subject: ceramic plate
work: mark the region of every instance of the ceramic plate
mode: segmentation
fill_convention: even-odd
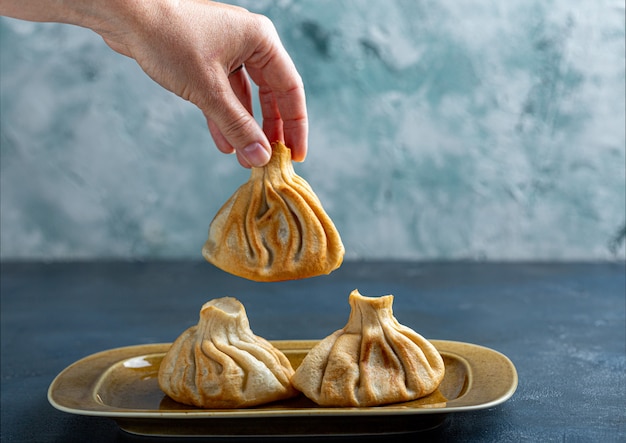
[[[500,404],[512,396],[517,386],[517,372],[512,362],[503,354],[488,348],[472,344],[451,341],[431,340],[442,355],[446,366],[445,378],[436,392],[426,397],[410,402],[368,408],[340,408],[320,407],[303,396],[248,409],[207,410],[183,405],[170,399],[158,387],[157,376],[159,365],[170,344],[149,344],[112,349],[83,358],[62,371],[53,381],[48,392],[48,399],[55,408],[69,413],[113,418],[122,429],[130,433],[142,435],[182,436],[363,435],[413,432],[432,428],[441,424],[447,414],[487,408]],[[272,341],[274,345],[285,353],[295,369],[317,341]]]

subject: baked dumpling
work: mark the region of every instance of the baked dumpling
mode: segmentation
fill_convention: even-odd
[[[443,379],[445,369],[442,357],[431,343],[413,330],[400,324],[393,315],[392,308],[393,296],[364,297],[355,289],[350,295],[351,312],[347,325],[319,342],[306,356],[292,378],[292,384],[314,402],[322,406],[365,407],[413,400],[427,395],[435,391]]]
[[[277,142],[272,145],[273,151],[270,162],[262,168],[252,168],[250,180],[240,187],[218,212],[210,225],[208,239],[201,250],[205,259],[226,272],[255,281],[279,281],[305,278],[329,273],[338,268],[343,261],[344,249],[339,233],[309,184],[294,172],[290,151],[284,144]]]
[[[286,356],[266,340],[253,334],[243,305],[236,298],[226,297],[212,300],[204,304],[201,309],[199,323],[182,333],[167,352],[159,368],[158,381],[160,388],[170,397],[178,402],[203,408],[237,408],[253,406],[291,397],[297,394],[289,382],[294,371]]]

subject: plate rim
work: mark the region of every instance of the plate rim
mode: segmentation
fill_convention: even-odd
[[[514,363],[504,354],[486,346],[458,341],[430,339],[428,340],[442,353],[454,354],[469,363],[472,371],[470,375],[475,376],[476,371],[481,369],[474,360],[468,358],[464,353],[456,352],[457,348],[468,348],[478,351],[482,356],[486,355],[499,360],[510,372],[510,379],[500,380],[504,390],[502,394],[488,401],[475,404],[454,405],[456,400],[466,397],[471,391],[475,380],[471,381],[466,392],[461,396],[448,402],[442,407],[430,407],[414,408],[390,405],[382,407],[318,407],[292,409],[284,408],[257,409],[253,408],[229,409],[218,410],[214,409],[199,409],[176,411],[144,410],[127,410],[111,407],[101,404],[102,408],[89,409],[73,407],[65,405],[55,399],[56,387],[62,382],[69,372],[79,369],[93,359],[101,358],[113,354],[132,354],[107,365],[104,370],[128,358],[163,353],[173,343],[149,343],[117,347],[97,352],[81,358],[63,369],[50,383],[47,393],[48,402],[56,409],[70,414],[124,419],[193,419],[252,418],[321,417],[326,416],[387,416],[433,414],[443,414],[472,411],[490,408],[506,402],[516,391],[518,384],[518,375]],[[281,350],[298,350],[309,349],[321,340],[268,340]],[[89,379],[91,383],[85,383],[88,387],[95,388],[99,377]],[[133,355],[134,351],[143,350]],[[94,400],[93,404],[98,405]]]

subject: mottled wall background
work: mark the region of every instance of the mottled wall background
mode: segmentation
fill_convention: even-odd
[[[623,0],[378,0],[249,0],[236,3],[271,17],[304,79],[307,92],[311,129],[309,158],[295,169],[312,184],[343,235],[348,258],[481,259],[625,259],[625,10]],[[130,258],[198,258],[212,216],[249,174],[232,158],[216,151],[199,110],[155,85],[133,62],[111,51],[96,34],[80,28],[55,24],[34,24],[4,18],[0,20],[1,54],[1,259]]]

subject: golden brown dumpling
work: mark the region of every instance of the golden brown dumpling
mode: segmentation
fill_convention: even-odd
[[[159,369],[158,380],[160,388],[170,397],[178,402],[204,408],[237,408],[253,406],[291,397],[297,394],[290,383],[290,378],[294,371],[286,356],[266,340],[253,334],[250,328],[244,307],[239,301],[231,297],[226,297],[208,301],[202,307],[198,324],[187,329],[173,344],[163,359]]]
[[[208,238],[202,250],[205,259],[223,270],[235,275],[257,281],[279,281],[305,278],[330,273],[342,264],[344,249],[339,233],[309,184],[294,172],[289,148],[278,141],[272,145],[273,151],[271,160],[265,167],[252,169],[249,181],[240,187],[219,211],[211,223]]]
[[[346,326],[327,337],[315,346],[306,356],[292,378],[292,385],[318,404],[324,406],[372,406],[413,400],[434,392],[443,379],[445,369],[442,357],[431,343],[413,330],[400,324],[393,315],[392,309],[393,295],[388,295],[376,298],[363,296],[355,289],[350,295],[351,313]]]

